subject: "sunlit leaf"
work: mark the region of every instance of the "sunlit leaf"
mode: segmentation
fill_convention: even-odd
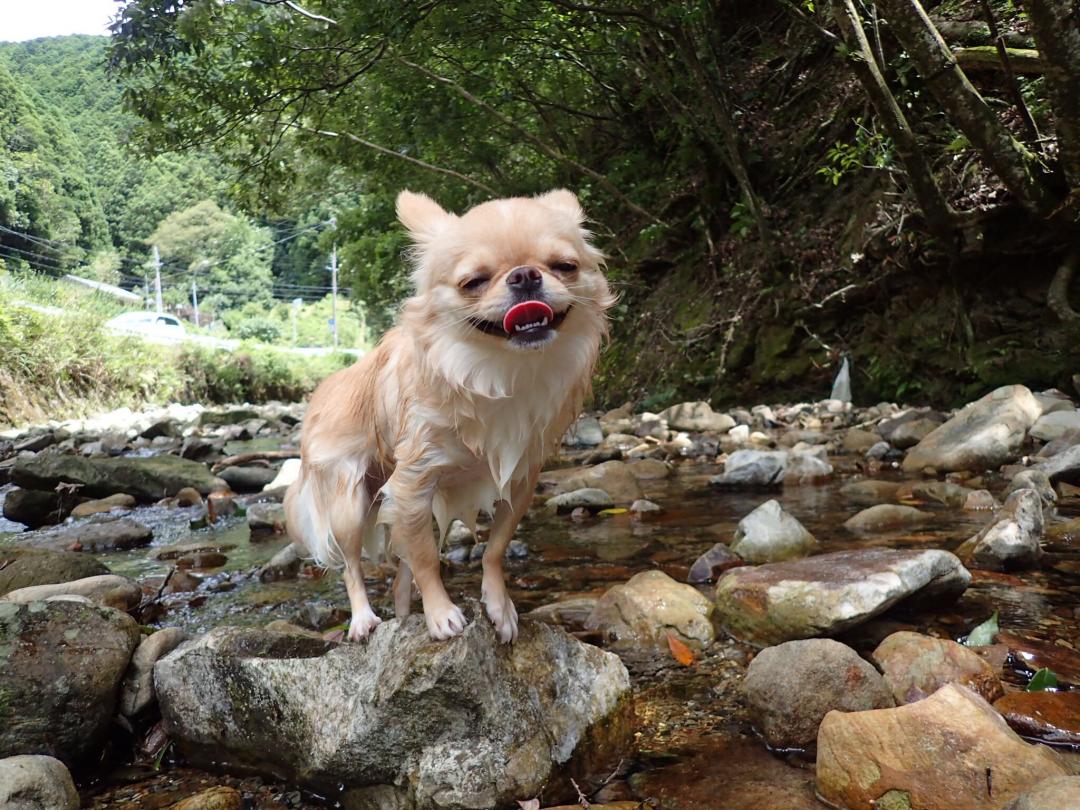
[[[610,508],[604,509],[598,512],[598,515],[603,516],[612,516],[624,514],[628,512],[628,509],[619,507],[615,508]]]
[[[999,614],[996,610],[991,617],[971,630],[964,642],[964,646],[973,647],[986,646],[992,644],[994,638],[999,631]]]
[[[683,642],[677,638],[669,631],[667,634],[667,640],[669,648],[674,659],[684,666],[690,666],[694,664],[696,658],[694,652]]]
[[[1057,686],[1058,682],[1056,674],[1048,668],[1043,667],[1036,672],[1027,686],[1025,691],[1032,692],[1044,691],[1049,689],[1053,689]]]

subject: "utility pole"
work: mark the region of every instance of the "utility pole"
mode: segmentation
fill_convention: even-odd
[[[156,311],[159,315],[163,313],[163,307],[161,285],[161,274],[160,276],[161,262],[158,248],[155,244],[153,247],[153,264],[155,272],[155,287]]]
[[[199,328],[200,324],[199,307],[198,302],[197,285],[196,281],[193,277],[192,284],[192,294],[194,310],[195,325]]]
[[[303,304],[303,301],[301,297],[297,297],[292,300],[291,305],[292,340],[293,346],[298,344],[297,320],[297,315]]]
[[[336,248],[336,241],[332,249],[331,261],[332,313],[331,323],[332,327],[333,347],[336,351],[338,347],[337,301],[337,278],[338,270]]]

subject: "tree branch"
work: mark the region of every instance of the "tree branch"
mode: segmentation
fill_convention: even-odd
[[[379,153],[399,159],[429,171],[453,177],[461,181],[480,189],[493,196],[499,196],[498,192],[490,186],[481,181],[451,169],[441,167],[382,146],[367,140],[349,132],[338,132],[308,127],[302,125],[289,123],[282,126],[313,134],[335,138],[344,138]]]
[[[511,118],[476,96],[452,79],[440,75],[421,65],[412,62],[400,56],[393,56],[395,61],[420,73],[433,81],[445,85],[474,105],[488,113],[519,134],[543,154],[578,171],[594,180],[610,194],[636,213],[658,224],[665,224],[661,219],[632,201],[607,178],[589,167],[564,154],[518,124]]]

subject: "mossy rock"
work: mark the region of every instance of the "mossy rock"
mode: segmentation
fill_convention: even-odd
[[[65,551],[52,551],[40,549],[17,547],[0,547],[0,595],[25,587],[60,583],[110,573],[106,566],[90,555]]]

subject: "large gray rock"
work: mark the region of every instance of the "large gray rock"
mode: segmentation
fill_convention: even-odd
[[[995,469],[1018,456],[1028,431],[1042,413],[1041,407],[1028,388],[1020,384],[999,388],[967,406],[946,422],[927,435],[909,451],[903,462],[903,469],[908,472],[917,472],[928,467],[939,471],[978,470]]]
[[[226,482],[233,491],[246,493],[262,491],[267,486],[277,477],[277,472],[274,468],[262,466],[231,466],[221,471],[220,478]]]
[[[771,747],[778,749],[809,748],[814,744],[821,721],[830,710],[855,711],[892,707],[895,703],[881,675],[852,649],[832,639],[808,639],[788,642],[762,650],[750,663],[743,684],[753,723]]]
[[[721,488],[748,489],[777,487],[782,484],[789,457],[788,451],[765,451],[748,449],[732,452],[725,461],[724,473],[710,479],[710,484]]]
[[[676,430],[694,432],[710,432],[723,433],[736,425],[735,420],[726,414],[714,412],[708,402],[701,401],[696,402],[687,402],[672,406],[661,412],[659,416],[666,421],[671,429]]]
[[[1041,416],[1030,429],[1029,433],[1032,437],[1044,441],[1051,441],[1073,433],[1080,433],[1080,411],[1074,410],[1062,410],[1046,413]]]
[[[945,421],[945,417],[936,411],[926,410],[909,410],[895,417],[884,420],[878,424],[877,429],[878,434],[893,446],[900,449],[906,449],[915,445]]]
[[[952,600],[964,592],[972,577],[955,555],[943,550],[901,550],[870,548],[819,555],[803,559],[763,565],[734,568],[724,573],[716,585],[716,620],[734,637],[762,646],[795,639],[834,635],[868,620],[901,602]]]
[[[96,553],[127,550],[148,545],[152,541],[153,533],[151,529],[129,518],[111,519],[103,515],[103,519],[93,518],[56,527],[23,533],[19,538],[20,542],[31,547],[59,551],[73,549]]]
[[[604,435],[599,420],[594,417],[583,416],[572,424],[563,438],[563,444],[570,447],[593,447],[599,445],[603,441]]]
[[[225,482],[211,474],[204,464],[170,455],[92,459],[53,453],[40,453],[34,456],[22,457],[17,460],[11,472],[12,482],[29,489],[54,490],[61,483],[79,485],[78,493],[83,496],[102,498],[118,493],[126,493],[142,501],[154,501],[174,495],[185,487],[192,487],[205,496],[212,491],[225,488]]]
[[[92,556],[75,552],[19,547],[0,547],[0,595],[25,587],[65,582],[108,573],[110,569]]]
[[[0,602],[0,718],[0,757],[20,753],[49,754],[70,765],[99,752],[113,715],[118,686],[139,639],[138,625],[128,615],[112,609],[79,602],[52,601],[26,603]]]
[[[1053,455],[1038,462],[1035,468],[1045,473],[1053,483],[1063,482],[1075,485],[1080,484],[1080,444],[1075,444]]]
[[[1013,476],[1006,491],[1006,495],[1022,489],[1032,489],[1036,491],[1046,505],[1051,506],[1057,502],[1057,494],[1047,474],[1039,469],[1024,469]]]
[[[1043,501],[1035,489],[1025,488],[1011,492],[1002,508],[980,532],[960,546],[956,553],[971,566],[991,570],[1009,570],[1032,567],[1037,564],[1042,552],[1040,544],[1044,530]]]
[[[512,806],[517,798],[537,795],[595,726],[599,736],[614,734],[629,685],[627,672],[617,657],[577,641],[556,627],[523,619],[515,645],[500,645],[493,627],[474,602],[472,612],[479,615],[461,635],[447,642],[432,642],[420,614],[382,623],[364,643],[345,645],[264,630],[221,627],[163,657],[155,666],[155,685],[167,731],[190,761],[243,769],[323,789],[376,786],[387,806],[427,808],[491,808]],[[613,759],[601,767],[613,767],[621,752],[610,750]]]
[[[50,756],[36,755],[21,755],[0,759],[0,808],[7,810],[78,810],[80,804],[78,794],[69,771],[62,762]]]
[[[808,555],[818,546],[817,540],[796,518],[784,511],[776,500],[772,499],[760,505],[740,521],[737,527],[731,551],[750,564],[770,563]]]
[[[709,600],[691,585],[678,582],[660,570],[649,570],[634,575],[629,581],[613,586],[600,598],[585,623],[586,629],[599,629],[615,646],[666,646],[669,632],[678,640],[700,647],[707,647],[716,638],[712,620],[713,607]]]

